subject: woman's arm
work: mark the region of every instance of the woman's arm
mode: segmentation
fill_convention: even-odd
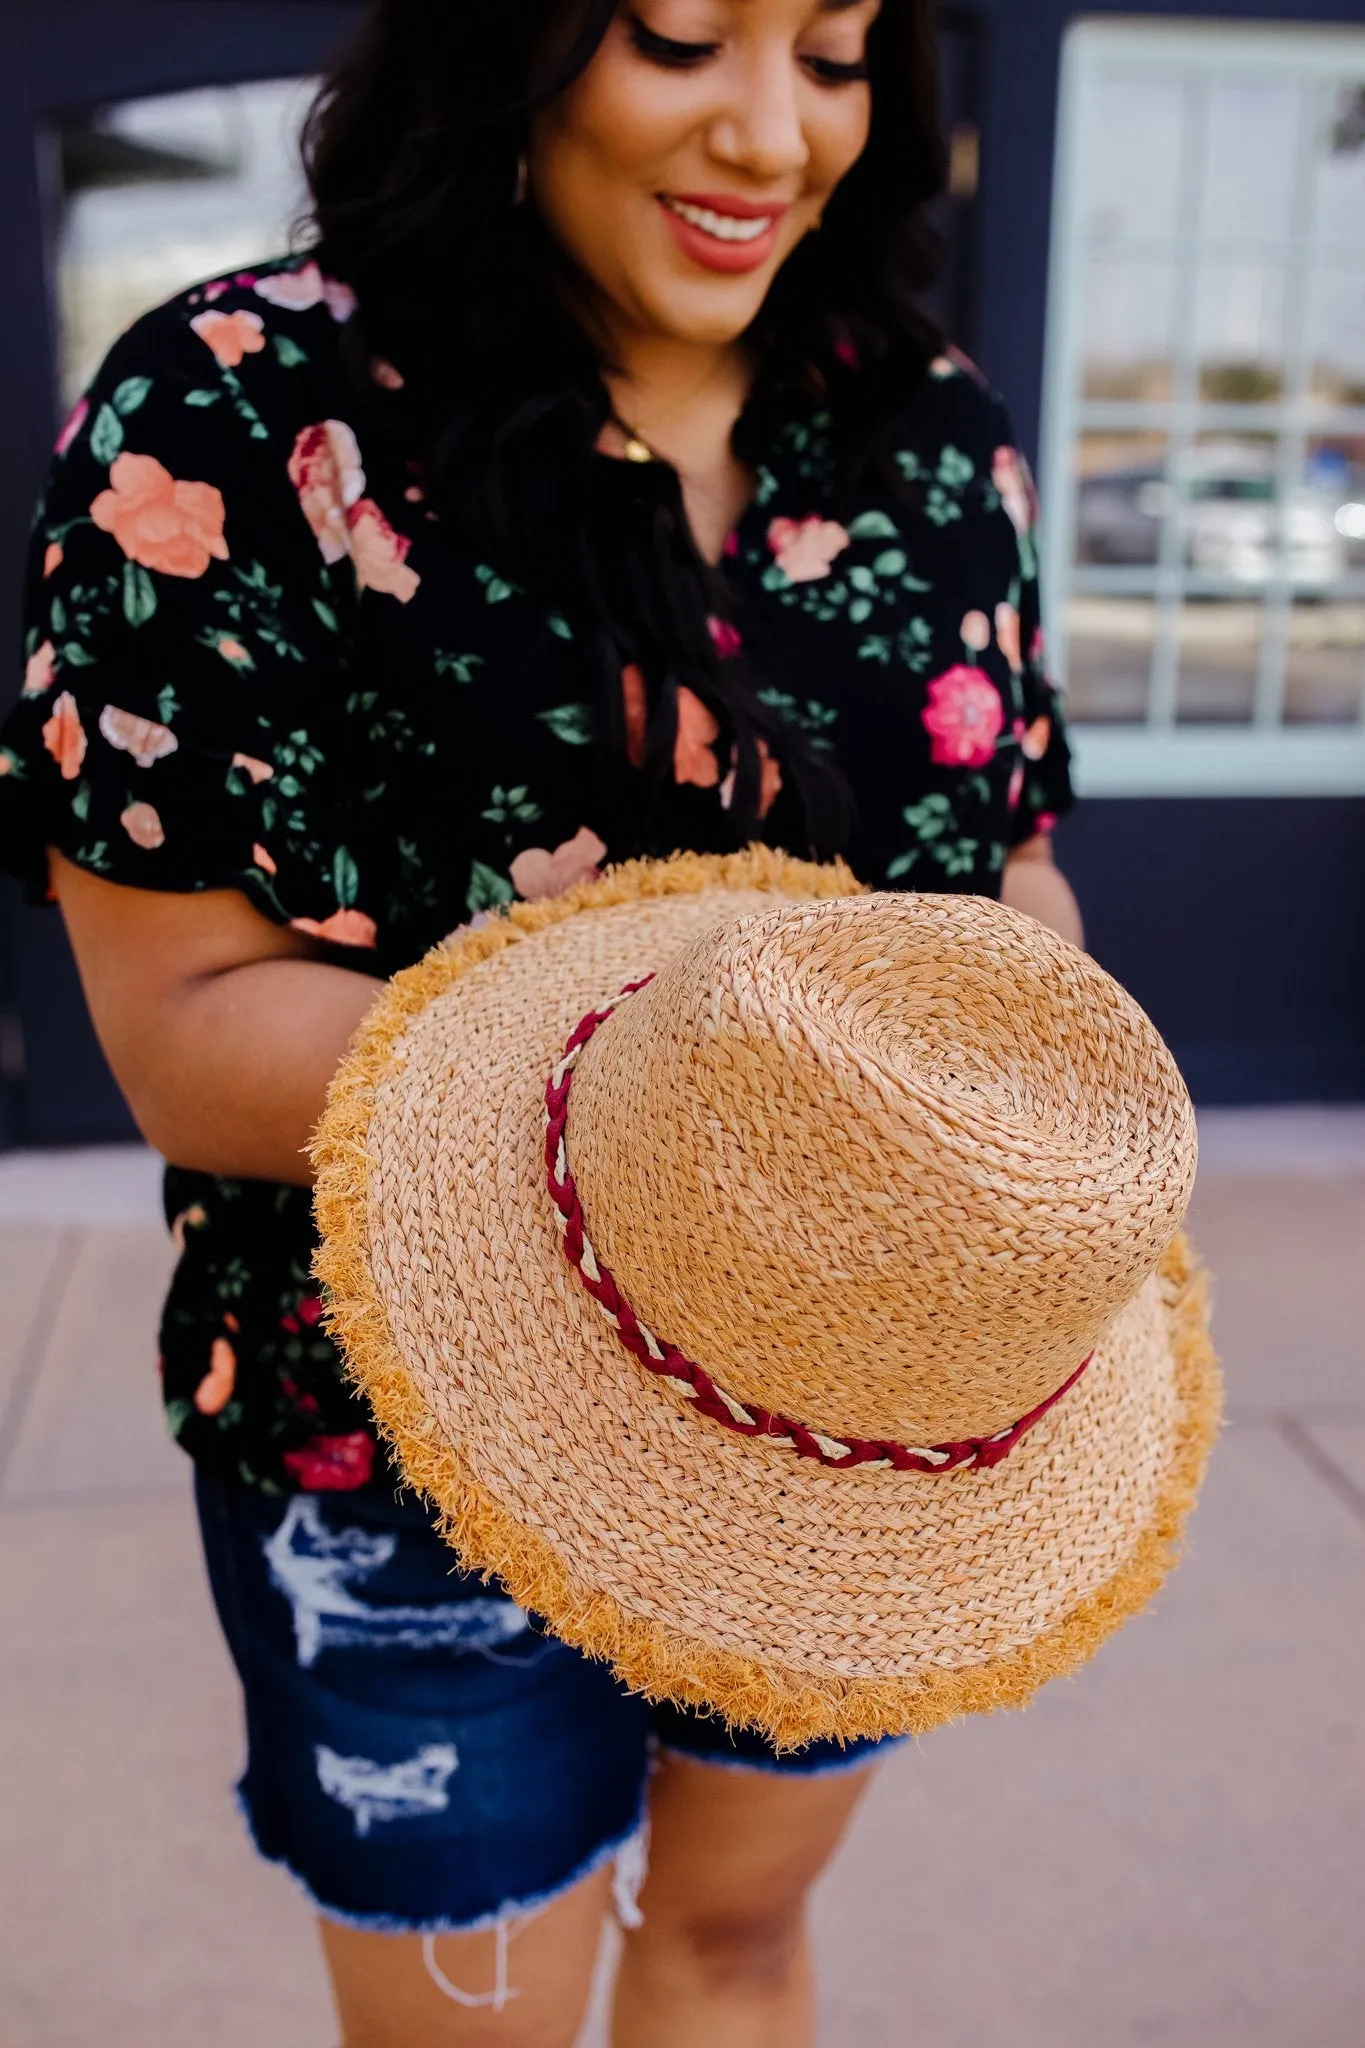
[[[1076,897],[1064,875],[1056,868],[1050,834],[1039,833],[1012,850],[1007,860],[1002,881],[1001,900],[1011,908],[1036,918],[1075,946],[1082,946],[1084,941],[1082,920]]]
[[[328,1083],[381,985],[369,975],[332,964],[314,940],[262,918],[236,890],[167,894],[107,883],[52,852],[52,875],[99,1040],[145,1139],[175,1164],[208,1172],[308,1185],[313,1177],[305,1149],[322,1113]]]

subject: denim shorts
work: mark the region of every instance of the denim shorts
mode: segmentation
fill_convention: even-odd
[[[714,1765],[806,1776],[863,1765],[886,1744],[820,1742],[778,1756],[763,1738],[686,1709],[652,1706],[620,1685],[608,1668],[556,1640],[496,1587],[459,1571],[418,1500],[315,1493],[280,1499],[230,1487],[200,1472],[195,1486],[210,1584],[244,1692],[248,1752],[239,1800],[260,1853],[287,1866],[322,1914],[353,1926],[397,1933],[466,1931],[533,1910],[615,1856],[619,1880],[643,1868],[639,1852],[652,1757],[659,1747]]]

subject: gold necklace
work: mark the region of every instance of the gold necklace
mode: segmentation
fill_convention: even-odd
[[[642,433],[613,410],[613,417],[625,438],[622,454],[625,460],[636,463],[644,463],[661,460],[659,454]],[[728,355],[723,355],[698,386],[668,408],[656,420],[653,431],[704,395],[717,380],[730,361]]]

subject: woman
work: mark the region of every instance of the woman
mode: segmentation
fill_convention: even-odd
[[[36,541],[25,697],[5,730],[4,858],[62,904],[100,1036],[144,1134],[170,1161],[166,1206],[183,1253],[162,1324],[169,1425],[195,1460],[209,1574],[247,1696],[246,1811],[263,1854],[285,1861],[316,1901],[348,2048],[574,2040],[613,1876],[627,1929],[615,2004],[617,2048],[792,2048],[811,2037],[803,1903],[872,1768],[866,1749],[785,1754],[684,1713],[651,1711],[483,1586],[454,1576],[419,1504],[394,1498],[393,1474],[319,1324],[305,1150],[338,1060],[384,977],[467,919],[562,889],[611,858],[764,839],[800,852],[845,852],[869,884],[994,893],[1080,936],[1047,833],[1069,799],[1065,744],[1041,664],[1030,489],[1000,405],[916,308],[934,253],[920,210],[941,182],[928,0],[589,0],[377,0],[361,43],[323,92],[308,135],[316,240],[309,253],[207,284],[147,316],[121,341],[63,434]],[[646,1780],[653,1835],[637,1911]]]

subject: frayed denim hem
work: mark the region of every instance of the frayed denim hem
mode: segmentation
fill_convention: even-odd
[[[511,1920],[540,1912],[623,1853],[629,1844],[640,1838],[647,1824],[646,1797],[643,1793],[633,1825],[616,1838],[598,1848],[564,1879],[546,1889],[521,1899],[504,1901],[496,1909],[469,1919],[406,1919],[381,1913],[355,1913],[336,1907],[319,1898],[306,1880],[283,1855],[271,1855],[262,1848],[250,1808],[239,1784],[234,1790],[234,1801],[260,1858],[284,1870],[320,1918],[352,1930],[400,1936],[442,1936],[485,1932]]]
[[[806,1780],[843,1775],[881,1761],[886,1756],[916,1739],[910,1735],[881,1738],[874,1749],[864,1749],[854,1755],[829,1759],[805,1767],[777,1756],[770,1760],[695,1751],[658,1739],[657,1753],[729,1772],[752,1773]]]

